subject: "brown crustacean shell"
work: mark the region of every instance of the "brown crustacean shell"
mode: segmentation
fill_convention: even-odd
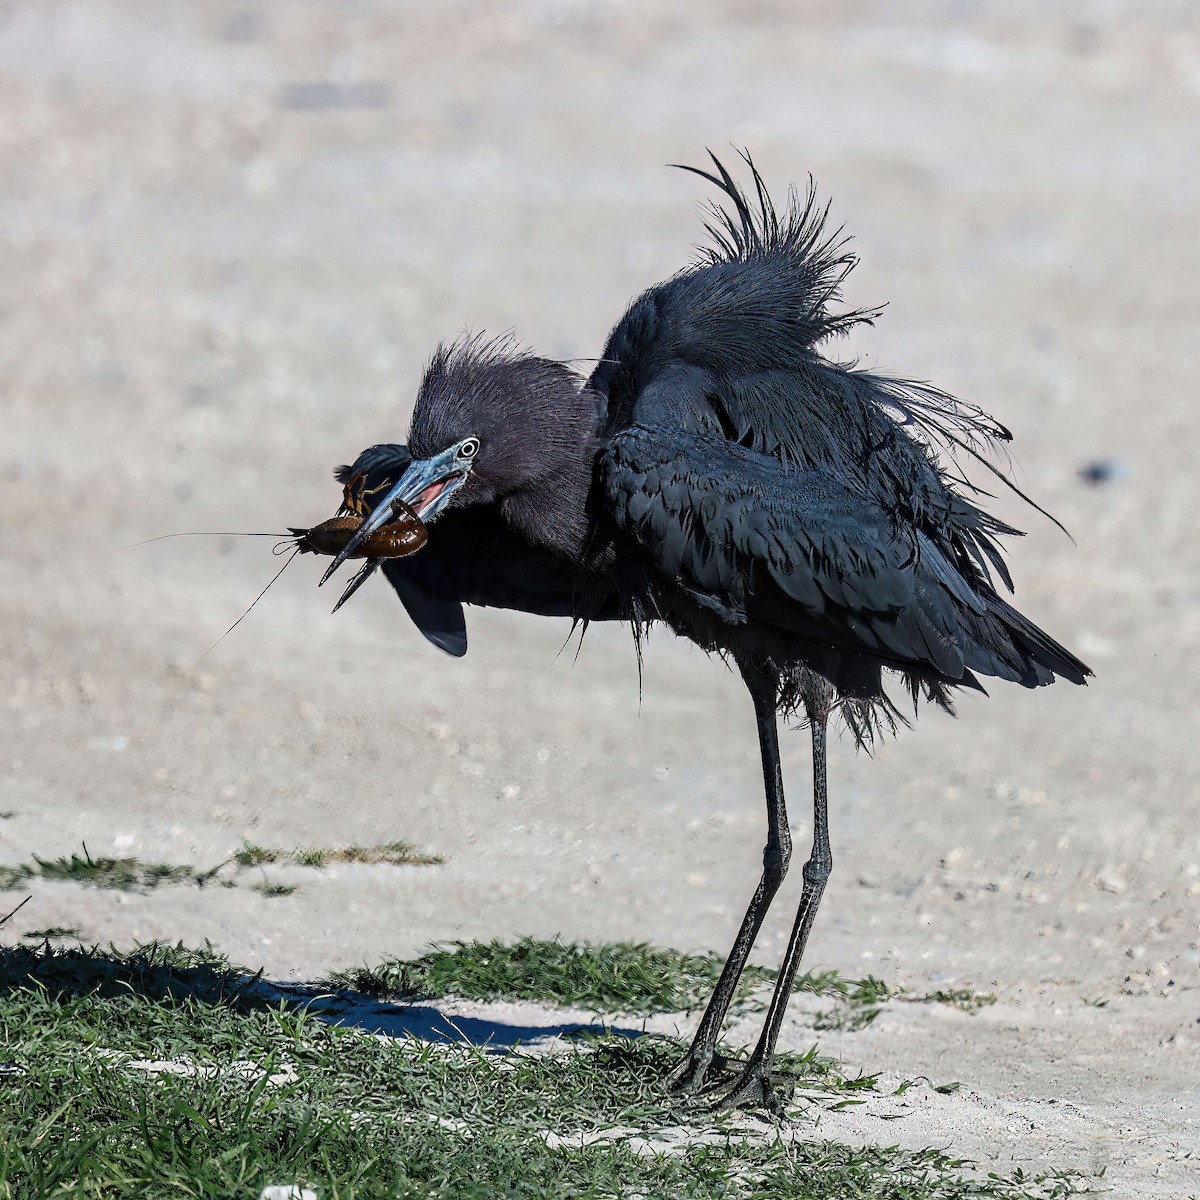
[[[400,515],[399,519],[376,530],[351,554],[350,558],[401,558],[415,553],[424,546],[428,538],[427,527],[408,505],[397,501],[396,507]],[[353,514],[332,517],[311,528],[288,527],[295,539],[299,552],[336,556],[363,524],[363,517]]]

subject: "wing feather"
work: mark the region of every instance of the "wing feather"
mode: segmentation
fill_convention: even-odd
[[[604,470],[609,506],[622,532],[637,539],[662,576],[732,623],[755,619],[902,660],[928,662],[952,677],[962,676],[963,656],[954,643],[949,594],[935,579],[925,581],[915,543],[879,507],[819,472],[788,472],[776,460],[712,436],[636,426],[612,441],[605,452]]]

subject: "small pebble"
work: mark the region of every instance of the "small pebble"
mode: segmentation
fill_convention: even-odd
[[[1124,482],[1130,474],[1129,462],[1121,458],[1103,458],[1093,460],[1080,467],[1077,473],[1080,479],[1090,486],[1097,487]]]

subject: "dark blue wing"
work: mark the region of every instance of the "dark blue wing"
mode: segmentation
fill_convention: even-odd
[[[728,623],[765,622],[813,640],[876,655],[884,662],[933,668],[949,680],[966,680],[972,670],[1033,685],[1053,678],[1041,663],[1048,661],[1060,674],[1075,674],[1069,655],[986,588],[965,577],[933,541],[825,472],[787,469],[776,459],[712,435],[635,425],[611,441],[604,457],[605,487],[611,512],[621,531],[640,545],[665,580],[680,587]]]
[[[404,559],[385,561],[382,565],[384,574],[398,595],[412,621],[430,643],[454,657],[465,656],[468,646],[465,616],[462,605],[458,600],[440,598],[434,595],[423,585],[422,572]]]

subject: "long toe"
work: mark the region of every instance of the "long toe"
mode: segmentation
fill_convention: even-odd
[[[701,1088],[711,1061],[696,1055],[690,1051],[663,1076],[663,1082],[669,1094],[686,1097],[693,1095]]]
[[[762,1109],[775,1118],[782,1119],[786,1113],[772,1081],[770,1070],[752,1058],[731,1085],[708,1092],[705,1097],[706,1105],[711,1111],[723,1111],[741,1108]]]
[[[663,1083],[671,1094],[684,1097],[694,1095],[699,1092],[711,1070],[722,1071],[727,1067],[729,1060],[720,1054],[698,1052],[693,1046],[682,1059],[663,1076]]]

